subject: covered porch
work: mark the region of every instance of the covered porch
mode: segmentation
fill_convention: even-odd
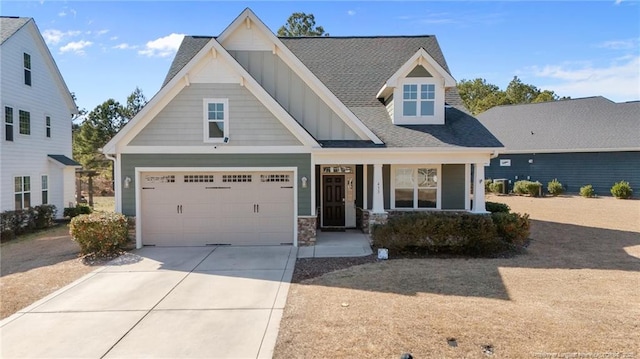
[[[326,233],[332,233],[338,241],[345,230],[356,229],[367,235],[372,225],[385,222],[388,216],[416,211],[463,211],[475,213],[485,213],[484,168],[489,162],[491,153],[450,152],[429,153],[414,151],[404,151],[396,153],[377,151],[332,151],[312,154],[311,192],[312,214],[308,217],[316,223],[314,237],[308,239],[303,235],[298,238],[300,245],[312,245]]]

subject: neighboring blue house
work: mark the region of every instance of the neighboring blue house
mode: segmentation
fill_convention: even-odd
[[[564,185],[567,192],[576,194],[583,185],[591,184],[598,195],[610,195],[610,189],[614,183],[623,180],[628,181],[633,188],[640,190],[640,101],[616,103],[600,96],[533,104],[497,106],[477,116],[480,121],[506,146],[497,158],[492,159],[490,167],[486,168],[486,178],[496,179],[503,178],[508,179],[512,186],[514,181],[525,179],[540,181],[545,189],[548,182],[556,178]]]

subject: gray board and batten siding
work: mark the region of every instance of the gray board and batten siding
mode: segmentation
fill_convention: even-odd
[[[442,202],[441,209],[446,210],[461,210],[465,209],[465,191],[466,187],[465,174],[465,164],[442,164],[442,173],[440,176],[442,182],[441,187],[442,192],[441,197]]]
[[[251,171],[250,167],[266,168],[271,167],[294,167],[298,169],[298,178],[305,177],[310,178],[311,172],[311,161],[310,154],[123,154],[121,161],[122,178],[130,177],[135,180],[135,169],[145,167],[160,167],[164,168],[174,167],[178,168],[183,167],[197,168],[238,167],[240,171]],[[135,215],[135,193],[136,183],[131,183],[130,188],[122,190],[122,213],[131,216]],[[298,185],[298,215],[311,215],[311,186],[304,188]]]
[[[511,187],[516,180],[526,180],[528,175],[531,181],[538,181],[543,184],[543,188],[546,192],[547,183],[556,178],[562,183],[568,193],[578,193],[581,187],[588,184],[592,185],[597,195],[611,195],[610,190],[613,184],[622,180],[629,182],[631,186],[636,191],[640,190],[640,152],[636,151],[621,152],[545,153],[531,154],[504,154],[491,160],[490,166],[485,168],[485,177],[492,179],[504,178],[511,181]],[[500,166],[500,160],[510,160],[510,166]]]
[[[229,102],[229,142],[224,146],[300,146],[301,144],[293,134],[246,88],[237,84],[211,84],[193,83],[186,87],[166,106],[154,118],[129,144],[136,146],[156,146],[160,144],[167,146],[203,146],[204,132],[204,107],[203,100],[209,98],[226,98]]]
[[[233,50],[229,52],[276,101],[317,140],[360,140],[361,138],[343,122],[340,118],[293,70],[276,55],[269,51],[245,51]]]

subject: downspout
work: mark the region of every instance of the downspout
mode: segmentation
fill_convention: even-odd
[[[112,172],[114,188],[115,198],[115,211],[121,214],[121,201],[120,178],[120,171],[117,165],[117,159],[110,154],[104,153],[105,157],[113,162]]]

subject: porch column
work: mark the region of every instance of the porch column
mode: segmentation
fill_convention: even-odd
[[[484,163],[474,163],[474,178],[473,187],[474,191],[472,212],[477,213],[488,213],[486,210],[485,202],[484,171]]]
[[[374,164],[373,167],[374,171],[373,176],[373,188],[372,209],[372,213],[385,213],[384,208],[384,190],[382,170],[382,164]]]

